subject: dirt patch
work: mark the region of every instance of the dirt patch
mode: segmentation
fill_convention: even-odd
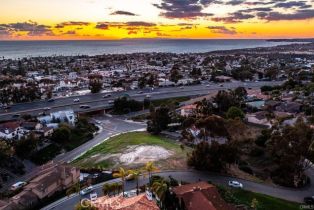
[[[172,151],[167,150],[162,147],[158,146],[135,146],[137,147],[132,147],[128,149],[121,155],[119,159],[121,163],[126,164],[138,164],[145,163],[149,161],[155,161],[168,158],[169,157],[174,154]]]

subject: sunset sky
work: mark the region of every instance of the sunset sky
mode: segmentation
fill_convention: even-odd
[[[226,38],[230,39],[245,38],[291,38],[314,37],[314,0],[0,0],[0,40],[10,39],[17,40],[37,40],[64,39],[68,40],[79,39],[112,39],[135,38],[190,38],[195,39]]]

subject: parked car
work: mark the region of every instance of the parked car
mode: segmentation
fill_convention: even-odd
[[[111,97],[111,94],[107,94],[102,97],[105,98]]]
[[[80,191],[80,195],[85,195],[93,191],[95,189],[91,186],[88,187]]]
[[[305,205],[306,204],[313,205],[314,203],[314,196],[310,196],[312,197],[305,197],[304,200]]]
[[[235,188],[243,188],[243,184],[237,181],[229,181],[228,184],[228,186]]]
[[[20,181],[16,183],[11,186],[11,190],[14,191],[19,189],[25,186],[27,183],[22,181]]]
[[[20,114],[15,114],[11,117],[13,118],[17,118],[20,117]]]
[[[76,98],[72,101],[75,102],[79,102],[81,100],[78,98]]]
[[[47,102],[52,102],[56,101],[52,98],[47,100],[49,101]]]

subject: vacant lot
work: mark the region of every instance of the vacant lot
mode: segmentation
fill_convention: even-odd
[[[182,150],[177,142],[163,137],[152,135],[146,132],[132,132],[130,133],[122,134],[111,138],[99,145],[88,151],[84,155],[73,161],[74,165],[84,168],[96,168],[100,167],[104,169],[116,168],[120,166],[128,168],[141,168],[147,161],[154,161],[158,168],[163,169],[182,169],[186,168],[186,155],[191,149],[186,147]]]

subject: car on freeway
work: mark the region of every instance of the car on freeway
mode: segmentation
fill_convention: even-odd
[[[220,87],[223,87],[225,85],[221,84],[220,83]]]
[[[12,185],[10,189],[13,191],[15,191],[25,186],[27,183],[22,181],[18,181],[20,182],[16,182],[16,183]]]
[[[111,94],[107,94],[102,97],[105,98],[111,97]]]
[[[15,114],[11,117],[13,118],[17,118],[20,117],[20,114]]]
[[[52,98],[51,98],[47,100],[49,101],[47,102],[54,102],[56,100]]]
[[[184,89],[183,85],[182,87],[181,85],[180,89]]]
[[[85,195],[93,191],[95,189],[91,186],[88,187],[80,191],[80,195]]]
[[[78,98],[76,98],[72,101],[75,102],[79,102],[81,100]]]
[[[5,110],[12,108],[10,106],[6,105],[2,108],[5,109],[7,109]]]
[[[141,94],[143,93],[143,91],[139,91],[136,93]]]
[[[208,85],[207,83],[206,87],[210,87],[209,83]]]
[[[235,188],[243,188],[243,184],[237,181],[229,181],[228,184],[228,186]]]
[[[305,205],[306,204],[313,205],[314,203],[314,196],[309,196],[311,197],[305,197],[304,200]]]
[[[45,111],[48,111],[52,108],[49,107],[44,108]]]
[[[89,109],[91,107],[88,105],[81,105],[80,108],[83,109]]]
[[[108,103],[109,104],[113,104],[115,102],[113,100],[109,100]]]
[[[144,96],[147,98],[151,98],[151,95],[147,94],[149,95]]]

